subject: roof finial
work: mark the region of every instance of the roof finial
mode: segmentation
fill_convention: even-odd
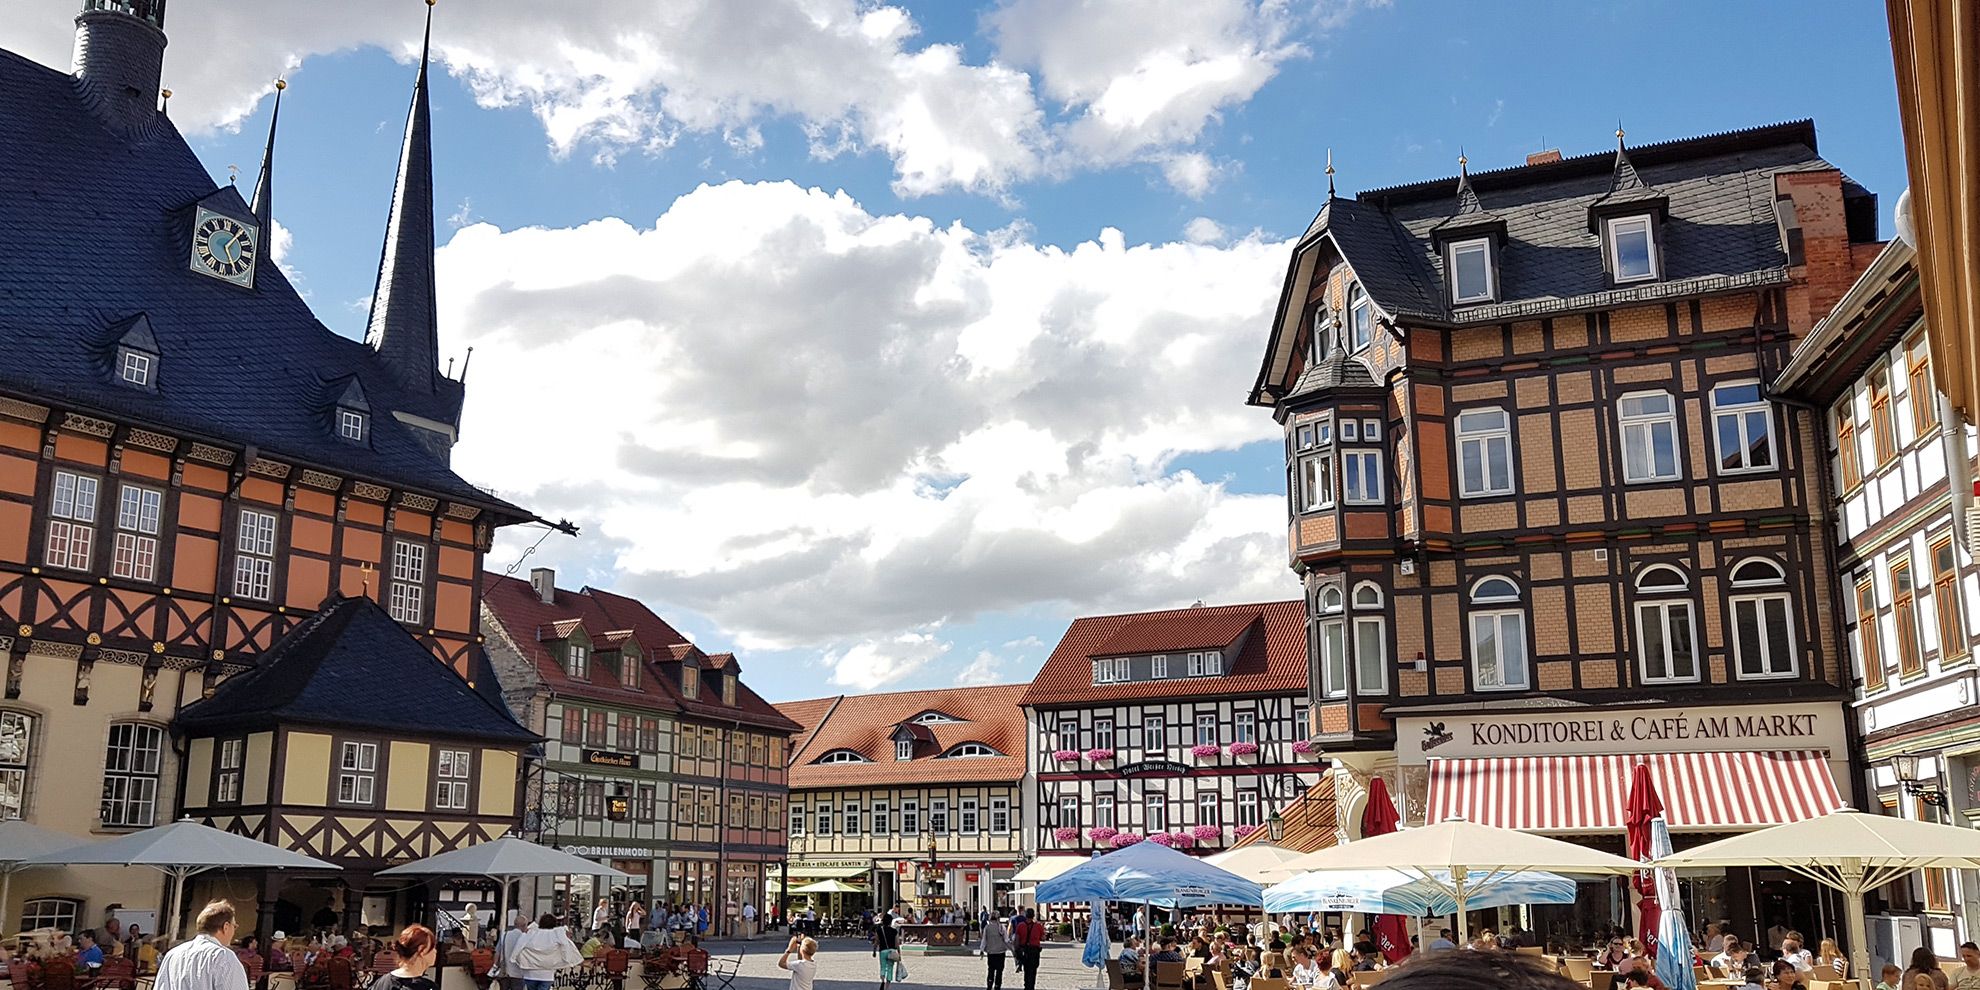
[[[161,91],[162,101],[161,112],[165,112],[169,111],[169,102],[173,95],[173,90],[164,87]]]
[[[226,167],[229,173],[229,179],[230,185],[235,184],[240,170],[236,164],[230,164]]]
[[[1332,161],[1332,157],[1331,148],[1327,148],[1326,163],[1324,172],[1327,177],[1328,189],[1328,195],[1330,199],[1335,197],[1335,184],[1334,179],[1335,171]]]
[[[268,134],[260,170],[250,203],[250,207],[261,230],[263,237],[270,237],[269,232],[272,228],[272,172],[276,133],[281,98],[287,82],[279,76],[275,83],[275,97]]]
[[[1625,131],[1619,118],[1615,136],[1618,142],[1618,149],[1621,150],[1624,146]]]
[[[1461,176],[1468,174],[1467,168],[1468,164],[1468,159],[1461,146],[1460,154],[1458,158],[1458,163],[1460,167]]]

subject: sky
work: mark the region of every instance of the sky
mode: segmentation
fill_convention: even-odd
[[[441,348],[471,365],[457,471],[548,518],[574,521],[578,539],[517,526],[498,537],[489,569],[556,567],[561,587],[595,586],[641,597],[706,651],[737,650],[747,682],[770,699],[1028,680],[1075,616],[1297,597],[1284,546],[1283,458],[1269,411],[1246,407],[1291,245],[1323,202],[1329,152],[1342,193],[1453,174],[1461,151],[1475,171],[1510,166],[1548,147],[1571,156],[1613,148],[1616,127],[1641,144],[1805,117],[1816,120],[1822,155],[1882,198],[1884,233],[1905,178],[1886,23],[1878,4],[1287,2],[1280,0],[1005,0],[887,4],[858,0],[440,0],[432,15]],[[327,327],[362,336],[426,7],[420,0],[174,0],[167,25],[170,113],[217,179],[251,187],[268,129],[274,78],[287,76],[276,154],[274,254]],[[8,0],[0,47],[66,67],[77,0]]]

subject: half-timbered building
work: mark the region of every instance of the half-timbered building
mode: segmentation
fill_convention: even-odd
[[[78,17],[74,69],[61,71],[0,51],[0,130],[8,147],[33,152],[0,156],[0,449],[0,644],[7,668],[0,706],[0,812],[85,837],[170,821],[182,795],[210,785],[186,779],[168,736],[173,714],[241,671],[339,597],[372,597],[448,676],[471,677],[479,661],[478,569],[494,528],[531,518],[449,470],[465,385],[441,371],[435,327],[429,130],[423,61],[414,90],[365,343],[338,336],[317,320],[271,257],[274,134],[251,200],[210,176],[160,107],[164,0],[86,0]],[[132,910],[159,903],[160,887],[132,871],[36,870],[13,883],[9,919],[68,928],[115,901]]]
[[[1391,774],[1410,821],[1455,817],[1620,843],[1618,795],[1633,762],[1648,759],[1681,834],[1735,830],[1827,811],[1852,795],[1847,720],[1849,666],[1828,592],[1836,564],[1823,532],[1827,511],[1819,414],[1769,391],[1796,340],[1839,298],[1875,251],[1875,198],[1818,155],[1810,121],[1632,148],[1564,159],[1552,152],[1511,168],[1456,176],[1340,197],[1333,192],[1294,251],[1251,402],[1271,409],[1285,431],[1290,561],[1306,585],[1313,737],[1338,767],[1338,821],[1352,833],[1371,773]],[[1765,885],[1754,899],[1708,884],[1705,914],[1751,924],[1754,904],[1800,921],[1808,900]],[[1728,782],[1762,783],[1780,798],[1760,803],[1722,801]]]
[[[489,654],[510,705],[545,741],[542,760],[528,780],[526,834],[633,875],[624,893],[635,898],[712,906],[714,931],[726,934],[736,925],[744,902],[767,910],[769,886],[785,855],[785,754],[798,727],[742,682],[740,663],[730,654],[705,655],[641,601],[592,588],[558,589],[554,570],[538,567],[528,580],[485,574],[484,608]],[[534,896],[540,911],[588,910],[612,888],[598,879],[581,877],[538,884]]]
[[[1865,805],[1899,817],[1942,822],[1980,820],[1980,673],[1974,665],[1980,576],[1959,526],[1964,504],[1949,482],[1948,465],[1973,461],[1968,434],[1946,410],[1933,377],[1914,250],[1895,240],[1884,249],[1828,316],[1802,341],[1776,382],[1783,394],[1824,410],[1824,443],[1834,510],[1830,516],[1836,559],[1836,612],[1854,656],[1857,729],[1863,741]],[[1947,954],[1973,935],[1979,901],[1971,876],[1933,869],[1883,888],[1873,907],[1874,952],[1882,959],[1902,959],[1919,944]]]
[[[931,909],[955,908],[974,918],[979,910],[1013,904],[1012,878],[1024,847],[1025,727],[1018,704],[1025,687],[1010,685],[830,697],[779,704],[780,710],[804,727],[790,758],[791,799],[788,824],[791,846],[786,903],[793,908],[808,902],[818,905],[822,914],[849,914],[869,906],[883,909],[899,897]],[[857,889],[836,894],[789,893],[834,880]]]
[[[1028,757],[1033,776],[1026,809],[1035,859],[1020,876],[1039,880],[1089,854],[1140,841],[1159,841],[1192,853],[1213,852],[1262,827],[1271,812],[1317,782],[1320,768],[1304,743],[1308,710],[1304,607],[1298,600],[1077,618],[1022,696],[1029,736]]]

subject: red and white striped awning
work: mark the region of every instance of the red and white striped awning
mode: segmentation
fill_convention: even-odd
[[[1616,833],[1622,831],[1632,768],[1639,762],[1648,764],[1672,830],[1742,831],[1820,816],[1844,805],[1823,751],[1732,752],[1431,760],[1426,821],[1430,824],[1453,818],[1541,833]]]

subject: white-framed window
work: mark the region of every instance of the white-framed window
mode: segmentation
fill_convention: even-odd
[[[1199,652],[1192,652],[1187,655],[1187,674],[1191,677],[1203,676],[1203,653]]]
[[[1116,749],[1115,744],[1114,722],[1112,718],[1095,718],[1093,726],[1093,734],[1094,748],[1108,750]]]
[[[1333,460],[1331,451],[1324,450],[1300,459],[1301,497],[1301,511],[1312,511],[1332,506],[1334,502]]]
[[[438,750],[435,789],[435,808],[443,810],[464,810],[468,808],[470,775],[472,764],[471,751],[443,748]]]
[[[1105,827],[1112,828],[1116,827],[1116,797],[1104,794],[1095,796],[1094,803],[1094,827]]]
[[[1772,404],[1766,401],[1757,380],[1716,385],[1710,390],[1715,442],[1720,474],[1768,471],[1776,467],[1773,431]]]
[[[990,802],[989,819],[989,831],[995,834],[1004,834],[1011,831],[1010,807],[1008,799],[1002,798],[992,798]]]
[[[1528,687],[1526,621],[1517,586],[1507,578],[1492,576],[1476,581],[1471,592],[1470,635],[1471,661],[1474,685],[1479,690],[1520,690]]]
[[[1203,671],[1206,676],[1215,676],[1221,674],[1221,668],[1223,656],[1221,650],[1210,650],[1203,653]]]
[[[874,801],[869,818],[870,833],[876,835],[884,835],[891,833],[892,821],[890,805],[888,801]]]
[[[1159,751],[1166,748],[1165,733],[1165,722],[1163,716],[1147,716],[1143,718],[1142,735],[1142,748],[1149,752]]]
[[[958,830],[963,834],[976,834],[980,831],[979,804],[976,798],[963,798],[959,800],[958,813]]]
[[[1658,277],[1656,253],[1651,219],[1647,215],[1612,219],[1608,223],[1608,237],[1614,280],[1619,283],[1654,279]]]
[[[150,355],[133,349],[126,348],[121,350],[120,377],[124,382],[141,387],[148,387],[151,382],[153,359]]]
[[[1378,504],[1383,501],[1382,462],[1382,452],[1378,450],[1365,450],[1351,449],[1342,452],[1342,476],[1343,498],[1347,503]]]
[[[1672,566],[1659,564],[1646,567],[1635,579],[1637,600],[1635,606],[1640,674],[1645,683],[1694,682],[1700,677],[1693,605],[1689,597],[1689,581],[1683,572]]]
[[[843,834],[850,836],[859,834],[861,830],[861,808],[855,803],[848,802],[843,808]]]
[[[363,412],[348,408],[338,408],[339,436],[346,441],[363,442],[365,435],[366,417]]]
[[[395,620],[407,623],[420,623],[423,615],[423,598],[427,551],[425,545],[403,540],[395,540],[393,557],[389,612]]]
[[[1354,616],[1353,620],[1356,682],[1357,693],[1364,694],[1387,694],[1386,633],[1382,591],[1376,584],[1365,582],[1356,586],[1353,593]]]
[[[1168,656],[1164,654],[1155,654],[1151,660],[1151,677],[1155,679],[1162,679],[1168,677]]]
[[[337,798],[338,803],[352,805],[371,805],[375,802],[378,744],[371,742],[346,741],[341,745]]]
[[[1166,831],[1168,827],[1168,800],[1166,794],[1156,793],[1144,794],[1143,803],[1145,833],[1150,834]]]
[[[1060,719],[1057,724],[1058,750],[1079,750],[1079,726],[1075,718],[1068,716]]]
[[[866,757],[854,750],[845,748],[840,748],[828,752],[816,760],[815,764],[853,764],[870,762]]]
[[[620,682],[623,687],[635,690],[639,689],[641,680],[641,660],[639,656],[622,650],[619,657],[619,668]]]
[[[1214,745],[1218,743],[1218,720],[1216,714],[1198,714],[1195,719],[1195,745]]]
[[[272,593],[273,555],[275,551],[277,518],[274,514],[244,507],[238,514],[234,592],[236,596],[261,601],[270,600]]]
[[[929,830],[934,833],[946,833],[952,830],[952,823],[950,819],[948,802],[946,798],[931,798],[929,804]]]
[[[576,642],[569,642],[566,648],[566,673],[572,678],[582,680],[589,678],[589,647]]]
[[[815,834],[821,836],[830,836],[833,832],[833,810],[830,804],[818,804],[815,809]]]
[[[895,740],[895,760],[900,761],[912,760],[914,755],[914,740],[910,735]]]
[[[699,668],[683,664],[680,671],[682,691],[685,696],[690,699],[697,699],[700,694],[700,672]]]
[[[1509,414],[1498,408],[1469,409],[1457,415],[1456,422],[1461,496],[1476,497],[1510,494],[1514,488]]]
[[[901,834],[908,835],[920,834],[921,826],[920,804],[918,799],[903,799],[901,805]]]
[[[1453,243],[1446,248],[1446,260],[1454,303],[1460,304],[1490,301],[1495,295],[1493,274],[1491,270],[1489,241],[1481,238]]]
[[[1363,350],[1373,342],[1375,331],[1375,320],[1373,303],[1357,280],[1349,285],[1348,302],[1350,314],[1349,327],[1349,351],[1356,352]]]
[[[1634,483],[1676,480],[1680,477],[1678,446],[1678,425],[1675,399],[1668,393],[1660,391],[1625,393],[1618,402],[1618,417],[1621,428],[1625,482]]]
[[[1062,794],[1059,798],[1058,802],[1059,824],[1063,826],[1075,827],[1081,824],[1081,805],[1080,798],[1075,794]]]
[[[1339,586],[1327,585],[1319,591],[1316,601],[1316,612],[1319,617],[1319,647],[1323,697],[1334,698],[1345,697],[1347,692],[1346,624],[1344,616],[1343,594]]]
[[[1257,714],[1253,712],[1240,712],[1235,714],[1234,719],[1233,742],[1258,742],[1257,725]]]
[[[1799,666],[1792,621],[1792,612],[1784,574],[1779,565],[1763,558],[1751,558],[1736,565],[1731,574],[1731,583],[1736,592],[1729,597],[1736,671],[1739,678],[1745,680],[1790,678],[1798,675]]]
[[[22,818],[25,807],[25,790],[32,764],[34,716],[19,711],[0,711],[0,821]]]
[[[998,757],[1003,755],[990,746],[980,742],[965,742],[954,747],[941,756],[945,759]]]
[[[1289,738],[1296,740],[1307,738],[1310,724],[1310,707],[1305,701],[1296,701],[1293,706],[1291,724],[1292,734]]]
[[[788,809],[789,829],[789,834],[795,836],[801,836],[806,834],[806,807],[796,804],[791,804]]]
[[[1241,789],[1234,792],[1235,823],[1240,826],[1257,826],[1261,824],[1259,793],[1256,789]]]
[[[101,824],[106,827],[148,827],[154,824],[162,759],[164,730],[156,724],[137,722],[121,722],[110,724],[104,769],[100,815]]]
[[[1195,824],[1200,825],[1217,826],[1221,823],[1219,794],[1214,790],[1199,792],[1196,799],[1196,817]]]
[[[59,469],[54,474],[47,542],[44,551],[44,561],[48,566],[77,570],[88,570],[92,564],[97,507],[100,483],[97,478]]]
[[[216,763],[218,770],[214,783],[214,802],[219,803],[238,803],[241,798],[245,743],[244,739],[221,739],[217,743]]]
[[[161,491],[130,484],[121,484],[112,572],[113,576],[146,582],[155,580],[163,495]]]
[[[1343,419],[1340,424],[1340,436],[1343,441],[1355,441],[1359,439],[1359,421],[1352,419]]]
[[[72,898],[54,897],[32,898],[24,902],[19,923],[24,931],[51,928],[66,932],[75,930],[83,905],[82,901]]]

